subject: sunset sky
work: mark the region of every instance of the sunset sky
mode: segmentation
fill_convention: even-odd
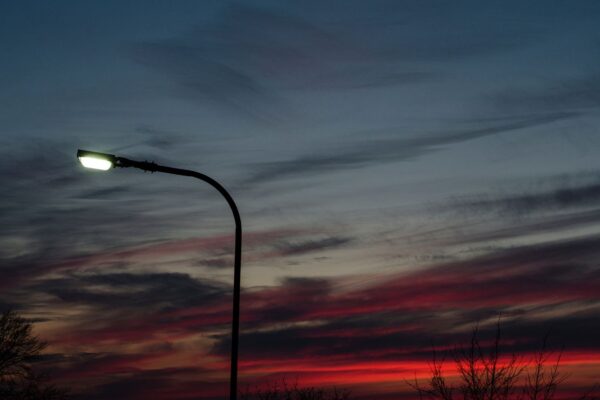
[[[226,398],[228,386],[234,224],[226,203],[210,185],[192,179],[130,169],[96,172],[82,169],[75,156],[78,147],[202,172],[220,181],[236,199],[244,226],[239,387],[286,379],[304,385],[349,387],[356,399],[415,399],[405,380],[426,376],[432,347],[444,349],[466,342],[477,323],[485,343],[493,335],[499,316],[506,350],[526,357],[539,348],[546,333],[553,349],[564,347],[562,370],[570,375],[561,388],[564,395],[584,391],[600,378],[600,1],[482,1],[384,0],[368,1],[130,1],[0,0],[0,311],[12,309],[33,320],[36,334],[50,343],[43,364],[57,383],[72,388],[75,400],[146,399],[170,400]]]

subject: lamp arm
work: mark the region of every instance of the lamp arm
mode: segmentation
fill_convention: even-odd
[[[232,197],[222,185],[212,178],[206,175],[195,171],[175,168],[160,165],[153,162],[131,160],[123,157],[115,157],[114,167],[128,168],[129,167],[141,169],[150,172],[159,172],[176,175],[193,177],[201,180],[213,186],[226,200],[233,214],[235,225],[234,279],[234,290],[232,314],[231,353],[230,380],[230,400],[236,400],[237,394],[238,358],[240,301],[241,281],[241,263],[242,231],[241,218],[236,204]]]

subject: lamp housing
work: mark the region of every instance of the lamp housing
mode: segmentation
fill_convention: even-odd
[[[77,156],[81,164],[86,168],[105,171],[110,169],[114,167],[118,158],[115,155],[78,149]]]

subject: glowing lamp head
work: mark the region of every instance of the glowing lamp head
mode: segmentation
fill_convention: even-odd
[[[92,169],[105,171],[110,169],[110,168],[114,167],[116,159],[114,155],[83,150],[78,150],[77,155],[78,159],[84,167]]]

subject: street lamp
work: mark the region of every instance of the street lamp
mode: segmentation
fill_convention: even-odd
[[[106,171],[112,168],[137,168],[145,171],[154,172],[160,172],[170,174],[193,177],[199,179],[208,183],[218,190],[225,199],[230,207],[235,221],[235,244],[234,267],[234,284],[231,339],[230,391],[230,400],[236,400],[237,396],[237,385],[239,330],[240,298],[241,254],[241,246],[242,232],[240,215],[236,205],[233,199],[223,186],[213,179],[203,174],[198,172],[159,165],[153,162],[141,161],[137,161],[109,154],[83,150],[77,150],[77,156],[82,165],[87,168]]]
[[[105,171],[115,166],[116,162],[116,156],[108,154],[82,150],[78,150],[77,156],[82,165],[87,168],[100,170]]]

